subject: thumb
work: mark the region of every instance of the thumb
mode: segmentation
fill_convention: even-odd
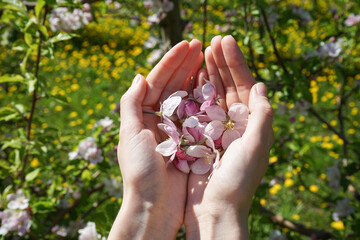
[[[122,97],[120,103],[120,117],[121,121],[120,132],[120,136],[123,135],[127,136],[136,134],[143,129],[143,118],[142,105],[146,92],[146,82],[143,76],[139,74],[137,74],[132,83],[130,88],[128,90]]]
[[[266,95],[266,86],[262,83],[258,83],[253,85],[250,92],[249,101],[249,105],[250,113],[246,130],[243,137],[248,140],[255,143],[254,147],[267,146],[268,151],[269,150],[274,140],[272,129],[273,110],[270,104]]]

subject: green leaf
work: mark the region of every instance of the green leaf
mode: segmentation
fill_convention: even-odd
[[[80,35],[75,34],[63,33],[59,33],[59,34],[49,39],[50,44],[51,43],[54,43],[62,41],[65,41],[70,39],[74,37],[78,37]]]
[[[20,149],[22,146],[22,144],[21,139],[17,138],[16,139],[12,139],[9,141],[7,141],[3,142],[3,145],[1,149],[3,150],[9,147],[16,149]]]
[[[24,80],[24,78],[20,75],[10,75],[6,74],[0,77],[0,83],[7,82],[23,82]]]
[[[90,171],[86,169],[86,171],[85,169],[81,175],[81,178],[84,180],[91,180],[92,179],[91,172]]]
[[[15,110],[9,107],[2,107],[4,108],[0,108],[0,121],[7,121],[17,118],[19,115],[19,113]]]
[[[10,170],[10,165],[8,161],[1,159],[0,160],[0,168],[3,168],[8,170],[9,168]]]
[[[38,168],[33,171],[27,174],[25,178],[26,181],[31,181],[35,179],[38,175],[40,171],[40,168]]]
[[[25,41],[28,46],[31,47],[33,40],[31,34],[27,33],[25,33],[24,38]]]
[[[12,45],[12,50],[17,51],[26,51],[29,47],[27,45],[24,41],[25,40],[19,39],[15,41]]]
[[[39,25],[38,27],[40,32],[47,38],[48,38],[48,33],[47,28],[43,25]]]
[[[42,9],[45,5],[46,4],[45,0],[38,0],[36,5],[35,8],[35,15],[39,20],[40,13]]]
[[[0,1],[0,8],[4,8],[19,11],[25,13],[27,12],[27,9],[25,5],[22,0],[4,0]]]
[[[28,88],[28,92],[30,93],[34,91],[35,89],[35,84],[36,86],[37,79],[28,79],[27,82]]]
[[[24,73],[26,72],[26,67],[28,58],[30,55],[32,51],[32,50],[30,47],[27,51],[25,56],[21,64],[20,65],[21,72]]]

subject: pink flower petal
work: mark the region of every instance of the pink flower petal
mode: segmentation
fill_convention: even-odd
[[[173,114],[175,110],[179,105],[181,103],[182,99],[180,96],[174,96],[167,99],[163,102],[162,108],[162,112],[164,116],[171,117]]]
[[[202,91],[202,86],[197,86],[193,91],[194,98],[200,103],[202,103],[206,100],[203,98]]]
[[[188,162],[185,160],[176,160],[175,163],[176,168],[185,173],[186,173],[186,174],[190,172],[190,168]]]
[[[238,123],[235,123],[234,128],[234,129],[238,131],[241,137],[243,135],[246,129],[247,124],[242,122]]]
[[[249,109],[248,108],[245,104],[239,103],[233,103],[230,107],[228,113],[230,119],[236,122],[238,122],[243,121],[243,120],[248,118],[249,113]]]
[[[205,156],[206,153],[211,154],[211,150],[207,147],[202,145],[192,145],[194,146],[189,146],[187,150],[186,149],[186,154],[190,155],[188,156],[196,157],[200,158]]]
[[[181,96],[179,97],[183,98],[189,94],[185,91],[176,91],[175,93],[171,94],[168,98],[176,96]]]
[[[240,133],[236,130],[233,130],[229,129],[225,131],[222,137],[222,145],[224,149],[227,149],[230,144],[235,140],[241,137]]]
[[[199,125],[199,119],[196,117],[193,116],[188,118],[183,122],[182,126],[185,127],[193,128]]]
[[[226,121],[226,114],[224,110],[219,106],[217,105],[213,105],[208,107],[207,106],[206,110],[205,110],[210,119],[213,120]]]
[[[157,146],[155,150],[164,156],[169,156],[173,154],[177,151],[177,145],[172,138],[163,142],[158,145]]]
[[[215,87],[210,81],[206,80],[205,79],[206,83],[202,88],[202,92],[203,96],[206,101],[210,101],[215,100],[216,96],[216,89]]]
[[[214,140],[218,139],[222,134],[224,130],[224,125],[221,121],[217,120],[213,120],[215,121],[211,121],[206,127],[205,130],[205,134],[207,135]]]
[[[211,166],[207,161],[202,158],[201,158],[192,163],[190,167],[191,171],[195,174],[201,175],[207,173],[211,168]]]

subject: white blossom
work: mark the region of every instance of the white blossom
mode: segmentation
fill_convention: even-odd
[[[1,212],[0,213],[1,224],[0,231],[0,235],[5,235],[9,232],[12,231],[17,231],[17,232],[19,236],[23,236],[28,232],[29,232],[31,224],[30,217],[26,211],[17,210],[11,209],[7,209]]]
[[[108,117],[106,117],[104,118],[99,120],[99,121],[95,123],[93,128],[95,129],[96,128],[99,126],[101,126],[103,128],[103,132],[107,132],[108,131],[112,128],[114,127],[113,122],[113,120]]]
[[[96,140],[92,137],[88,137],[80,142],[76,151],[72,152],[69,153],[69,159],[72,160],[76,159],[83,158],[88,161],[92,164],[96,164],[101,162],[103,161],[102,152],[100,148],[96,145]]]
[[[94,222],[88,222],[85,228],[78,230],[79,235],[80,234],[78,239],[81,240],[96,240],[101,237],[97,234],[96,227],[96,226]]]
[[[7,196],[7,200],[9,201],[8,205],[7,205],[9,209],[25,209],[28,207],[29,203],[29,198],[26,198],[26,197],[21,189],[18,189],[15,194],[10,194]]]
[[[74,9],[73,12],[69,12],[68,8],[64,7],[58,7],[60,8],[55,8],[52,12],[49,19],[51,31],[58,31],[63,30],[67,32],[74,30],[77,30],[84,27],[86,25],[92,20],[92,16],[90,12],[86,12],[80,9]],[[85,4],[85,10],[87,10],[87,6]]]

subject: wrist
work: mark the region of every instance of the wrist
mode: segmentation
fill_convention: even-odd
[[[248,232],[248,210],[240,210],[236,205],[228,204],[209,204],[201,203],[201,205],[193,206],[192,214],[187,213],[189,217],[185,219],[186,233],[188,239],[249,239]]]
[[[155,202],[146,201],[138,196],[134,195],[127,196],[124,196],[123,203],[109,235],[109,239],[169,239],[174,238],[178,230],[174,227],[169,226],[171,223],[166,215],[162,210],[160,202]]]

